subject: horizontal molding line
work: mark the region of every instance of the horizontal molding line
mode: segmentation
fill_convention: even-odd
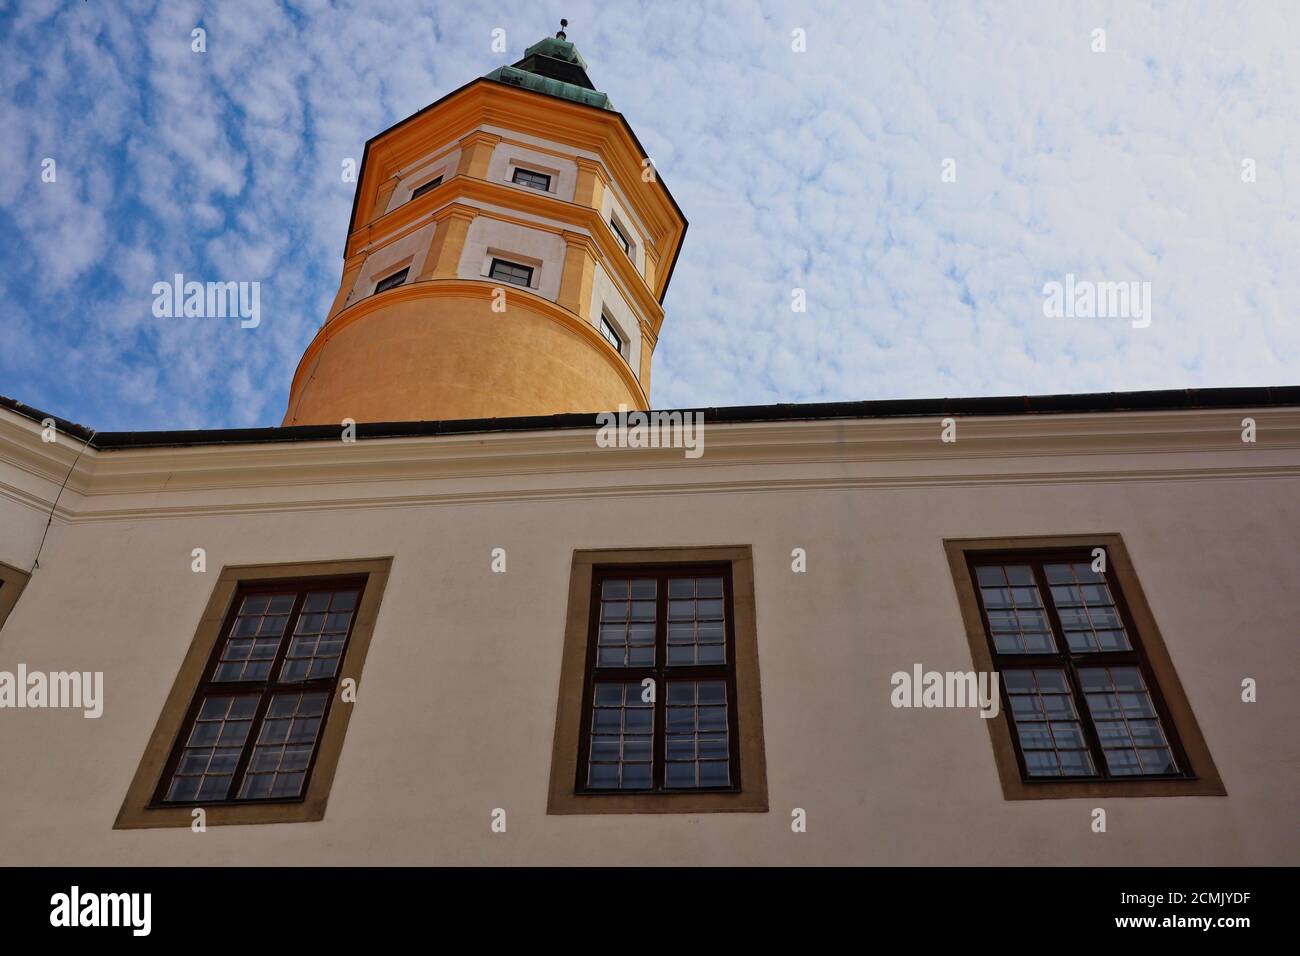
[[[781,493],[791,491],[881,490],[908,490],[930,487],[993,487],[1013,485],[1130,484],[1200,481],[1300,480],[1300,465],[1270,468],[1230,469],[1191,472],[1184,470],[1141,472],[1050,473],[1003,475],[939,476],[892,478],[767,479],[744,482],[568,488],[551,491],[537,489],[395,496],[384,498],[340,498],[326,504],[318,499],[275,502],[262,502],[219,506],[161,507],[155,506],[72,513],[61,507],[55,514],[69,524],[123,519],[205,517],[229,515],[320,512],[443,505],[699,495]]]

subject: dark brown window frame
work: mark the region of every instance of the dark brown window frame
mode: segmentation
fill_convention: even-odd
[[[593,567],[588,633],[588,649],[574,793],[587,794],[741,792],[743,779],[739,751],[739,742],[734,621],[734,587],[730,562],[691,564],[604,564]],[[730,785],[723,787],[668,788],[665,782],[668,684],[673,681],[724,681],[727,691],[727,703]],[[591,741],[590,727],[594,706],[594,688],[597,683],[631,684],[640,689],[645,678],[654,681],[652,745],[652,785],[650,789],[624,790],[591,787],[586,783]],[[621,578],[656,578],[655,663],[648,666],[601,667],[597,661],[600,596],[604,579]],[[667,660],[668,582],[675,578],[716,577],[723,579],[725,662],[718,664],[670,665]]]
[[[572,564],[548,803],[550,814],[746,812],[768,812],[768,802],[753,583],[753,557],[748,546],[575,551]],[[584,739],[584,713],[589,711],[592,635],[599,572],[654,567],[671,571],[712,568],[727,564],[730,571],[731,616],[728,625],[728,657],[734,661],[733,685],[729,685],[729,734],[736,787],[712,789],[585,791],[578,786]],[[656,711],[666,705],[666,687],[656,686]]]
[[[1070,555],[1077,561],[1097,547],[1106,549],[1107,578],[1134,651],[1105,652],[1106,659],[1122,653],[1131,662],[1138,662],[1182,773],[1175,776],[1029,777],[1025,772],[1004,682],[1000,681],[1001,706],[996,717],[986,720],[1005,799],[1172,796],[1218,796],[1227,794],[1154,619],[1121,536],[1113,533],[945,540],[945,546],[976,671],[997,671],[1003,665],[1058,668],[1063,657],[1086,655],[1036,654],[995,656],[973,569],[980,564],[1009,563],[1032,554],[1034,560]],[[1073,686],[1086,734],[1092,734],[1092,723],[1076,682]],[[1055,634],[1061,633],[1048,594],[1042,596]],[[1066,669],[1073,681],[1073,669]]]
[[[355,628],[357,613],[365,594],[366,575],[331,578],[274,579],[239,583],[206,668],[199,682],[149,807],[241,805],[273,802],[294,803],[304,801],[319,751],[323,728],[327,725],[340,679],[337,667],[334,676],[287,682],[279,679],[308,593],[314,591],[356,590],[358,594],[339,658],[340,668]],[[325,707],[306,770],[302,792],[297,796],[241,798],[237,795],[258,742],[270,703],[276,696],[326,693]],[[224,799],[169,800],[166,795],[186,749],[186,743],[204,702],[209,698],[257,696],[258,703],[231,779],[229,791]],[[244,598],[252,595],[294,592],[294,600],[265,680],[218,681],[215,676]]]
[[[620,356],[624,355],[624,345],[623,338],[618,328],[602,309],[600,317],[601,326],[599,330],[602,336],[612,346],[619,352]]]
[[[541,172],[517,165],[513,170],[511,182],[537,191],[550,192],[553,178],[551,174]],[[534,180],[545,180],[544,184],[539,184]],[[530,176],[536,179],[530,181]]]
[[[12,611],[28,582],[30,578],[29,573],[7,564],[0,562],[0,628],[2,628],[9,615]]]
[[[502,282],[522,288],[531,288],[536,272],[536,267],[528,265],[499,257],[494,257],[490,260],[488,277],[494,281]],[[497,274],[497,265],[524,271],[528,274],[523,282],[516,281],[516,277]]]
[[[619,226],[615,219],[611,216],[609,224],[625,254],[630,257],[632,253],[632,243],[628,236],[624,233],[623,228]]]
[[[271,565],[227,566],[221,572],[114,824],[115,829],[190,826],[195,808],[203,808],[207,825],[301,822],[322,820],[353,708],[351,703],[338,701],[337,687],[350,678],[358,685],[390,569],[392,558],[369,559]],[[361,578],[364,582],[335,679],[335,689],[325,711],[302,797],[191,803],[163,803],[156,800],[169,778],[183,733],[187,730],[202,693],[200,682],[219,652],[236,599],[241,595],[241,586],[330,583]],[[296,691],[299,685],[284,685],[283,690]]]
[[[444,176],[440,174],[432,179],[414,188],[409,199],[414,200],[433,190],[443,182]]]
[[[374,294],[379,294],[401,286],[405,284],[411,267],[408,265],[403,268],[395,271],[376,282]]]

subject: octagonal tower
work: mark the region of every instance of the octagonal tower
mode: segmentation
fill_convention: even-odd
[[[523,59],[470,83],[368,141],[359,173],[340,287],[326,320],[303,355],[292,384],[284,425],[505,417],[648,407],[651,359],[664,317],[661,303],[688,224],[624,118],[590,82],[583,59],[562,32],[528,48]]]

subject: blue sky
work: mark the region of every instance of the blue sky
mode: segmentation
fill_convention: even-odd
[[[339,173],[370,136],[521,52],[566,18],[595,83],[629,119],[691,224],[668,297],[651,390],[655,407],[1278,384],[1300,382],[1300,62],[1289,45],[1300,32],[1300,6],[1289,2],[1217,3],[955,2],[824,3],[522,2],[185,2],[0,0],[0,297],[0,393],[102,430],[278,425],[293,369],[336,293],[353,187]],[[261,326],[242,330],[236,320],[154,318],[152,286],[178,272],[192,279],[261,282]],[[1152,323],[1043,316],[1043,285],[1070,274],[1092,281],[1150,282]],[[190,51],[194,26],[207,30],[207,53]],[[493,29],[505,28],[509,53],[491,52]],[[791,311],[793,288],[806,289],[807,312]],[[56,160],[56,182],[42,182],[42,159]],[[806,52],[792,50],[793,30],[805,31]],[[1094,52],[1096,28],[1105,29],[1105,52]],[[947,158],[957,181],[942,180]]]

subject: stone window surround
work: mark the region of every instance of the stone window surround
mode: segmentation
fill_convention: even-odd
[[[753,558],[750,546],[701,546],[697,547],[579,550],[574,552],[570,576],[547,810],[552,815],[626,813],[769,812],[753,579]],[[741,792],[677,792],[577,793],[576,780],[591,616],[593,567],[600,565],[694,564],[727,562],[732,565],[740,771]]]
[[[303,563],[226,566],[221,571],[115,821],[114,829],[189,827],[193,821],[193,806],[154,806],[150,805],[207,663],[211,657],[240,582],[340,577],[365,574],[367,581],[356,615],[353,633],[338,672],[339,685],[350,677],[358,686],[393,558],[380,558]],[[336,701],[321,734],[315,766],[302,800],[291,802],[212,805],[204,808],[207,826],[304,822],[322,820],[353,707]]]
[[[1009,718],[1005,707],[986,722],[1005,800],[1174,796],[1226,796],[1226,791],[1154,619],[1121,536],[1112,532],[1087,535],[1040,535],[944,540],[944,546],[952,573],[958,604],[976,672],[991,672],[995,669],[981,614],[975,584],[967,562],[967,553],[1102,547],[1136,625],[1137,634],[1189,761],[1192,776],[1184,779],[1104,779],[1069,780],[1058,778],[1026,781],[1021,775]]]

